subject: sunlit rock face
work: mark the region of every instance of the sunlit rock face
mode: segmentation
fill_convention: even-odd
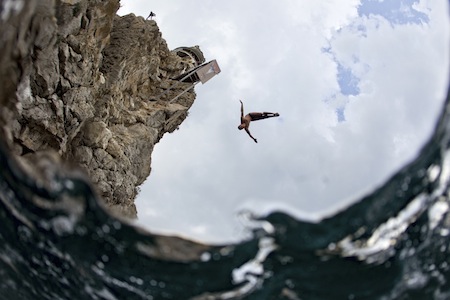
[[[166,132],[174,132],[185,118],[196,96],[192,89],[172,102],[173,98],[188,86],[182,83],[167,91],[175,83],[173,79],[183,72],[184,64],[183,59],[170,51],[155,21],[131,15],[120,17],[116,14],[119,7],[119,0],[30,0],[24,1],[2,1],[7,7],[0,17],[0,30],[3,36],[0,48],[0,79],[2,83],[0,87],[0,116],[1,134],[15,154],[32,163],[38,157],[36,153],[44,151],[58,153],[62,160],[85,170],[109,208],[123,216],[136,217],[134,201],[138,188],[150,173],[151,154],[154,146]]]

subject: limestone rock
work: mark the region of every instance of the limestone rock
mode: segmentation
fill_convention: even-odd
[[[0,47],[0,81],[0,111],[1,136],[18,156],[26,156],[29,161],[39,152],[46,151],[59,153],[61,159],[84,169],[91,179],[107,205],[122,215],[136,217],[134,202],[137,187],[149,176],[152,150],[154,146],[166,132],[173,132],[187,116],[187,111],[194,102],[195,94],[193,89],[172,103],[168,101],[187,87],[184,83],[165,93],[166,89],[174,84],[174,78],[183,72],[184,64],[180,57],[170,52],[155,21],[132,15],[120,17],[116,14],[119,7],[119,0],[10,0],[12,9],[1,14],[0,29],[3,35]]]

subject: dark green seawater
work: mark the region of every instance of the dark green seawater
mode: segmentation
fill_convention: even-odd
[[[239,244],[218,246],[198,245],[180,242],[172,250],[170,243],[160,246],[160,237],[143,231],[106,213],[85,177],[73,171],[64,171],[58,166],[48,166],[50,184],[45,184],[29,175],[1,145],[0,154],[0,299],[254,299],[450,299],[450,223],[449,206],[450,155],[449,149],[450,127],[450,101],[448,96],[434,133],[415,160],[400,170],[381,187],[346,209],[318,223],[309,223],[275,211],[263,219],[253,221],[261,226],[254,230],[254,238]],[[189,258],[185,255],[203,248],[199,255]],[[177,253],[180,244],[184,245],[182,254]]]

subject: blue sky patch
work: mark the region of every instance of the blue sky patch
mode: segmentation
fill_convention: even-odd
[[[383,17],[388,20],[392,24],[406,24],[411,23],[420,24],[429,22],[429,18],[426,14],[421,12],[414,9],[413,5],[418,3],[418,0],[363,0],[358,8],[359,16],[364,16],[368,17],[371,15],[378,15]]]
[[[360,92],[359,85],[360,79],[354,75],[351,69],[345,67],[338,63],[338,71],[337,78],[340,89],[342,94],[346,96],[351,95],[358,95]]]
[[[344,111],[345,113],[345,107],[340,107],[336,109],[337,119],[338,117],[338,122],[342,122],[346,121]]]

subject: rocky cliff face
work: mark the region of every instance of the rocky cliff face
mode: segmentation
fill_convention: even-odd
[[[164,93],[174,82],[171,78],[178,76],[186,66],[183,59],[170,52],[155,22],[131,15],[120,17],[116,15],[120,0],[12,0],[0,2],[3,7],[0,23],[2,38],[0,45],[0,111],[1,138],[6,140],[13,152],[29,162],[33,162],[41,151],[55,151],[65,161],[85,170],[108,206],[122,215],[136,217],[134,202],[136,189],[150,174],[151,154],[154,146],[166,132],[173,132],[187,116],[187,112],[196,97],[193,89],[172,103],[168,103],[170,99],[186,88],[186,84],[181,84],[168,92]]]

